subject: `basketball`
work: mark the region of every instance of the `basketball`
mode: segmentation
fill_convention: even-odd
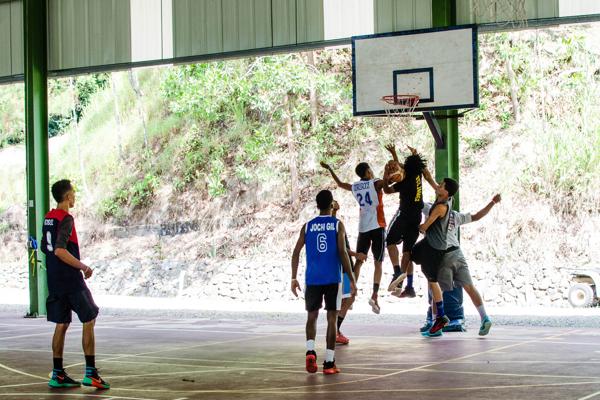
[[[387,174],[391,182],[401,182],[404,178],[404,170],[399,162],[394,160],[391,160],[386,163],[385,167],[385,171]]]

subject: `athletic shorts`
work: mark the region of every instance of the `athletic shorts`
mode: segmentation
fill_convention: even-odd
[[[46,303],[47,313],[47,320],[56,323],[71,323],[72,319],[72,311],[76,313],[80,321],[84,323],[94,320],[98,316],[99,308],[95,303],[89,289],[84,290],[68,294],[58,296],[50,294],[47,299]]]
[[[446,251],[436,249],[430,246],[426,239],[426,237],[414,245],[411,255],[411,259],[416,263],[421,265],[422,272],[423,272],[429,282],[438,282],[438,273],[441,267],[441,263]]]
[[[473,284],[470,272],[465,258],[461,250],[457,248],[457,250],[452,251],[445,254],[442,260],[442,265],[438,272],[438,281],[440,286],[443,291],[450,291],[457,287],[462,287]]]
[[[321,285],[307,285],[305,291],[305,301],[306,311],[311,312],[321,309],[324,299],[325,303],[325,310],[330,311],[335,311],[340,310],[342,297],[342,283],[333,283],[335,284]]]
[[[351,293],[351,289],[350,280],[347,274],[345,272],[343,275],[343,284],[342,299],[348,298],[352,297]]]
[[[356,252],[367,254],[370,248],[375,260],[381,262],[384,260],[385,248],[385,228],[378,228],[367,232],[360,232],[357,241]]]
[[[421,213],[416,214],[402,213],[399,208],[389,226],[386,237],[386,245],[397,245],[403,242],[402,253],[410,252],[414,246],[419,236],[419,230],[418,230],[421,220]]]

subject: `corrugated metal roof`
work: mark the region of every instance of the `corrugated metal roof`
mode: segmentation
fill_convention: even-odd
[[[236,55],[256,54],[323,46],[330,44],[349,43],[349,36],[356,35],[426,28],[431,26],[432,0],[48,0],[48,67],[52,74],[67,74],[79,71],[124,68],[133,65],[154,64],[220,58]],[[23,73],[22,0],[0,0],[0,81],[17,78]],[[528,19],[552,18],[600,13],[600,1],[593,0],[524,0]],[[491,12],[479,17],[473,16],[473,3],[492,0],[457,0],[457,23],[500,23],[515,16],[506,15],[500,7],[493,8]],[[494,25],[487,25],[486,30],[494,30]]]

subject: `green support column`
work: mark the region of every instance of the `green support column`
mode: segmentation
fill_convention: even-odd
[[[47,78],[47,0],[23,0],[24,51],[25,99],[27,199],[28,236],[36,239],[39,245],[41,240],[44,216],[49,208],[48,123]],[[29,273],[30,305],[29,316],[46,315],[46,308],[45,303],[48,291],[45,268],[45,260],[43,254],[34,250],[30,244],[28,248],[28,265]]]
[[[449,177],[459,181],[459,139],[458,118],[438,119],[444,143],[444,148],[435,150],[435,173],[437,181]],[[443,27],[456,25],[456,0],[432,0],[432,23],[433,27]],[[435,116],[441,117],[456,116],[458,112],[455,110],[435,112]],[[454,198],[453,208],[459,211],[459,193]]]

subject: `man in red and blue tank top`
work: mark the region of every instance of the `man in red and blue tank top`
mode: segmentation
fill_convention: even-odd
[[[99,309],[94,302],[90,291],[84,281],[92,276],[94,270],[80,261],[79,245],[73,216],[68,213],[75,203],[75,190],[69,180],[61,180],[52,185],[52,194],[58,205],[45,215],[41,248],[46,256],[47,277],[49,294],[47,300],[47,320],[56,324],[52,345],[54,368],[48,385],[53,388],[76,387],[82,385],[108,390],[111,386],[100,377],[95,366],[95,349],[94,326]],[[83,338],[82,342],[86,364],[86,373],[81,383],[69,377],[63,367],[63,354],[66,332],[71,322],[71,315],[74,310],[83,325]]]

